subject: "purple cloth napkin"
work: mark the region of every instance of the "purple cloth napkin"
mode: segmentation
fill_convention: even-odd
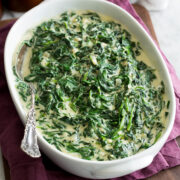
[[[58,167],[54,164],[43,154],[41,158],[35,159],[31,158],[21,151],[20,147],[20,143],[23,136],[24,128],[14,106],[10,96],[5,78],[4,65],[3,53],[4,49],[4,45],[6,37],[10,29],[14,22],[12,22],[5,27],[0,29],[0,144],[2,152],[5,158],[8,162],[10,169],[11,179],[14,180],[62,180],[66,179],[73,180],[81,180],[85,179],[78,177],[66,172]],[[170,73],[172,80],[174,88],[176,99],[176,114],[174,126],[168,140],[164,146],[154,159],[151,165],[143,169],[126,176],[118,178],[114,178],[114,180],[122,180],[143,179],[159,172],[160,171],[180,164],[180,149],[177,144],[175,138],[180,135],[180,82],[176,75],[175,70],[159,48],[163,56]],[[130,13],[145,29],[145,30],[149,32],[147,28],[142,21],[133,8],[130,4],[128,0],[110,0],[111,2],[116,4],[120,6]]]

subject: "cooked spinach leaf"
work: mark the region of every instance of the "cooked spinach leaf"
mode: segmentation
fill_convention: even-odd
[[[23,42],[32,48],[32,55],[29,66],[30,74],[25,77],[25,80],[35,84],[36,90],[36,104],[37,118],[37,125],[47,141],[61,151],[76,154],[85,159],[108,160],[126,157],[136,153],[141,149],[146,149],[156,142],[161,135],[163,129],[162,118],[167,117],[170,102],[165,103],[163,96],[165,89],[163,81],[156,87],[152,84],[156,79],[155,70],[147,65],[141,58],[142,49],[139,43],[132,40],[131,34],[119,24],[112,21],[105,21],[97,14],[93,12],[78,13],[74,12],[65,12],[58,18],[44,22],[34,29],[33,35],[31,39]],[[18,91],[24,101],[30,96],[29,89],[25,83],[18,81],[17,86]],[[167,110],[162,117],[161,114],[163,107]]]

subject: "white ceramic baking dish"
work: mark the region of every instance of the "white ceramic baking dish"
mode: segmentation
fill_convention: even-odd
[[[145,167],[150,164],[155,156],[161,149],[168,137],[173,126],[175,114],[175,98],[171,79],[164,61],[154,42],[147,33],[135,19],[123,9],[111,3],[105,1],[95,0],[54,0],[43,3],[24,14],[21,18],[19,18],[10,31],[6,40],[4,57],[5,59],[5,70],[8,84],[11,95],[22,122],[25,123],[26,119],[26,114],[24,110],[15,87],[14,77],[12,69],[12,64],[13,56],[22,37],[28,29],[30,29],[41,22],[59,14],[67,10],[92,10],[109,16],[125,25],[130,32],[137,38],[153,65],[159,73],[161,79],[164,81],[166,89],[166,96],[171,101],[169,110],[170,114],[167,120],[167,124],[164,132],[160,139],[151,147],[132,156],[123,159],[108,161],[92,161],[80,159],[63,153],[59,151],[43,139],[42,135],[38,133],[38,140],[41,150],[58,165],[69,172],[82,177],[100,179],[111,178],[125,175]]]

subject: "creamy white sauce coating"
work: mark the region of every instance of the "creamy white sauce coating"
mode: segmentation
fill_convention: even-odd
[[[64,109],[59,109],[60,113],[61,111],[61,116],[64,116],[64,114],[68,115],[70,117],[76,116],[78,113],[73,110],[70,105],[72,103],[68,101],[64,104]],[[23,76],[27,76],[30,73],[29,68],[29,62],[32,55],[31,48],[29,48],[27,54],[26,53],[26,58],[23,65],[23,73],[22,71]],[[81,139],[85,141],[86,142],[90,142],[100,149],[101,150],[101,154],[106,160],[106,151],[99,145],[93,140],[97,138],[96,136],[92,138],[88,137],[84,138]],[[142,61],[146,64],[151,67],[153,67],[153,65],[150,60],[147,56],[142,49],[141,54],[141,55],[137,57],[137,60]],[[63,152],[79,158],[81,158],[80,154],[76,153],[72,153],[68,152],[65,148],[62,147],[61,150]],[[161,80],[157,71],[155,71],[155,73],[157,77],[153,84],[155,87],[159,84]],[[43,55],[44,58],[42,62],[42,66],[46,66],[47,65],[48,57],[48,53],[47,53]],[[164,108],[161,113],[161,120],[164,125],[166,125],[166,121],[164,116],[166,109]],[[105,21],[113,21],[118,22],[109,17],[102,15],[101,14],[101,18]],[[67,134],[63,134],[66,135],[65,139],[75,141],[78,137],[77,138],[75,134],[72,138],[72,136],[67,136]],[[97,65],[98,63],[96,59],[96,56],[92,54],[91,56],[91,60],[94,65]],[[29,32],[23,37],[23,41],[25,39],[30,39],[33,33]],[[68,124],[65,123],[67,130],[73,132],[74,130],[72,126]],[[85,27],[90,23],[91,23],[88,19],[84,19],[84,23],[83,21]],[[72,74],[76,76],[80,76],[79,72],[74,70],[73,70]],[[136,137],[140,139],[143,135],[147,139],[146,134],[138,134],[140,135]],[[89,43],[83,45],[91,47],[93,45],[91,42],[87,42]],[[109,108],[110,110],[114,110],[116,108],[112,104]],[[72,49],[72,53],[75,53],[79,50],[76,48]],[[111,145],[109,143],[105,149],[110,149]],[[132,41],[136,41],[137,42],[136,38],[132,35]],[[37,109],[36,114],[37,119],[39,116],[39,112]],[[84,11],[78,11],[79,15],[80,14],[84,13]],[[122,25],[123,30],[124,29],[128,29],[126,27]],[[129,143],[127,141],[123,140],[121,140],[125,143]],[[164,100],[168,100],[167,99],[164,94]],[[39,132],[42,133],[42,130],[38,129]],[[155,137],[151,139],[153,143]],[[91,160],[96,160],[96,155],[95,157]],[[106,44],[107,43],[103,43],[104,48]],[[84,38],[85,40],[86,36],[84,33]],[[75,41],[79,41],[79,39],[75,39]],[[119,131],[119,135],[123,132]],[[120,83],[117,80],[116,84]],[[111,31],[109,28],[109,33],[111,33]],[[156,131],[154,130],[153,130],[155,135]],[[108,142],[112,141],[110,138]],[[82,131],[84,127],[81,127]],[[59,17],[60,16],[56,17],[55,18],[55,19]],[[17,54],[14,56],[17,57]],[[117,71],[118,75],[119,71]],[[45,133],[44,136],[46,136]],[[78,28],[77,31],[79,30]],[[138,149],[138,144],[137,147]]]

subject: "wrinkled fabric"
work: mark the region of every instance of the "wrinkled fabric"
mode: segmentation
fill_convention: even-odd
[[[20,143],[23,136],[24,131],[24,127],[17,113],[9,93],[5,77],[4,66],[4,46],[6,37],[10,29],[14,23],[14,21],[6,26],[0,29],[0,114],[0,144],[3,155],[9,164],[10,170],[11,179],[14,180],[62,180],[66,179],[73,180],[79,180],[84,179],[66,172],[57,166],[50,160],[44,155],[40,158],[35,159],[31,158],[21,151],[20,147]],[[180,81],[177,77],[175,71],[173,67],[169,62],[161,50],[159,49],[165,61],[169,71],[173,83],[174,91],[176,98],[176,113],[174,126],[172,131],[166,143],[161,150],[154,159],[152,163],[147,167],[133,173],[132,174],[117,178],[113,178],[113,180],[124,180],[143,179],[147,177],[151,176],[157,173],[162,170],[179,165],[180,163],[180,149],[176,142],[175,138],[180,135]],[[149,33],[148,29],[130,4],[128,0],[110,0],[111,2],[116,4],[120,6],[130,13],[143,27]]]

